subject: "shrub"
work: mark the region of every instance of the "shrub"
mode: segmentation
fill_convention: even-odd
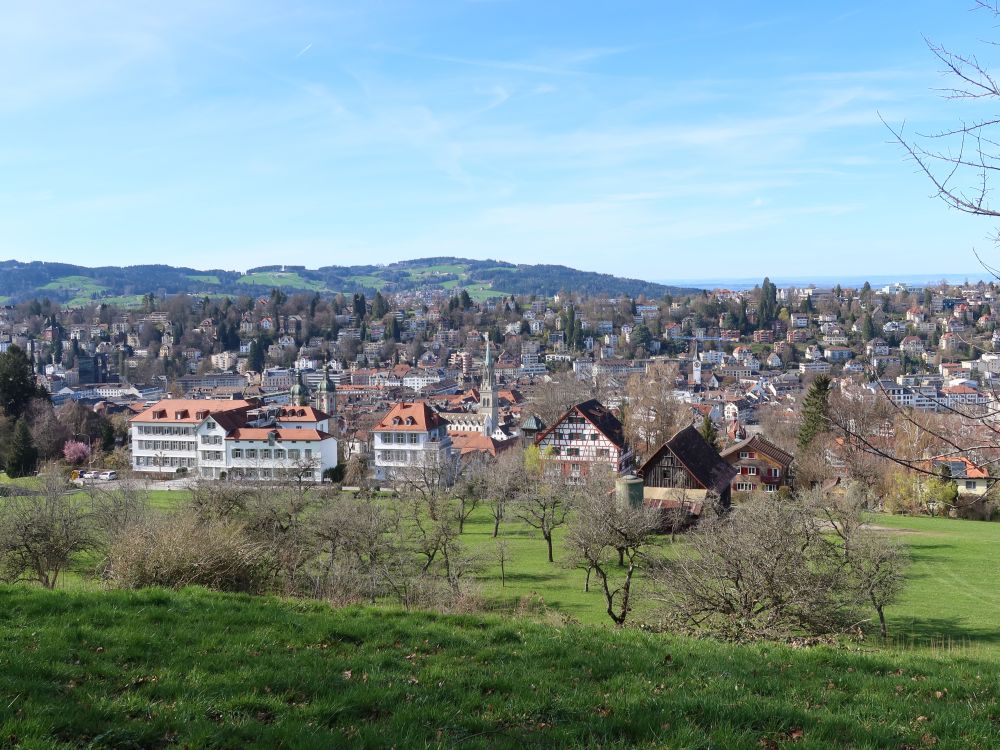
[[[193,513],[177,513],[170,516],[136,524],[128,533],[120,534],[110,545],[105,563],[104,576],[114,586],[133,589],[151,586],[179,588],[189,585],[200,585],[224,591],[257,593],[263,591],[269,578],[270,562],[262,547],[248,539],[241,524],[219,519],[198,519]]]

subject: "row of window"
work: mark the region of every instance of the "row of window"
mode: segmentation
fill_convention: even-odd
[[[273,458],[279,460],[283,460],[287,457],[288,460],[311,459],[313,453],[312,449],[305,449],[301,451],[298,449],[259,449],[232,449],[232,458],[237,459],[245,459],[249,460],[260,459],[269,460]]]
[[[419,444],[419,433],[404,433],[398,432],[396,433],[378,433],[381,444]]]
[[[739,473],[743,475],[755,476],[758,475],[758,467],[754,466],[744,466],[739,468]],[[763,471],[761,475],[772,478],[779,478],[781,475],[781,470],[778,468],[768,468]]]
[[[206,451],[204,450],[200,452],[202,460],[211,461],[222,461],[225,455],[223,451]]]
[[[584,433],[582,432],[571,432],[557,431],[553,434],[556,439],[567,440],[591,440],[595,441],[599,439],[599,436],[597,432]]]
[[[223,444],[223,437],[220,435],[202,435],[200,440],[201,444],[206,445],[219,445]]]
[[[759,487],[752,483],[740,482],[735,485],[736,490],[740,492],[753,492]],[[764,492],[773,493],[778,490],[778,485],[772,484],[764,484],[759,486]]]
[[[173,451],[195,451],[197,447],[196,442],[180,441],[139,440],[137,443],[138,449],[142,450]]]
[[[138,434],[143,435],[194,435],[196,428],[193,426],[185,426],[159,425],[155,426],[137,425]]]
[[[577,457],[581,455],[580,448],[574,447],[567,447],[563,448],[559,447],[553,447],[551,450],[553,456],[558,456]],[[606,448],[600,448],[596,450],[596,457],[600,459],[606,459],[610,458],[610,450]]]
[[[193,458],[170,456],[134,456],[135,467],[195,467],[197,464],[197,460]]]

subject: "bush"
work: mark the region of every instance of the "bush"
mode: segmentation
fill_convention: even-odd
[[[105,563],[104,576],[112,585],[132,589],[153,586],[180,588],[190,585],[199,585],[223,591],[257,593],[263,591],[269,578],[270,562],[262,547],[248,538],[241,524],[219,519],[199,520],[193,513],[178,513],[171,516],[137,524],[127,533],[120,534],[110,545]]]

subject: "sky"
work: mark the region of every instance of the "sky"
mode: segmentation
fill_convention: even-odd
[[[849,2],[547,2],[540,0],[297,2],[172,0],[168,3],[0,1],[0,257],[100,265],[155,263],[242,270],[263,264],[354,265],[442,255],[549,263],[654,280],[976,272],[975,253],[1000,254],[989,238],[997,223],[948,210],[879,118],[910,133],[938,132],[990,104],[942,99],[939,89],[947,84],[923,37],[988,61],[1000,52],[985,42],[1000,37],[995,17],[970,10],[973,1]]]

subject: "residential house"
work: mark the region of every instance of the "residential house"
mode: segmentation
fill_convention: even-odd
[[[557,472],[569,481],[578,480],[599,467],[616,472],[624,472],[630,467],[633,455],[625,440],[623,425],[611,411],[595,398],[573,406],[552,425],[536,434],[535,441],[550,471]]]
[[[756,434],[723,450],[720,456],[738,472],[732,479],[732,490],[738,492],[752,492],[761,491],[769,493],[777,492],[783,487],[791,487],[790,469],[793,457],[773,444],[761,435]]]
[[[667,497],[656,489],[669,489],[700,491],[702,500],[709,492],[717,495],[723,507],[729,507],[731,499],[730,483],[736,475],[736,470],[721,458],[717,450],[703,438],[694,426],[688,426],[677,433],[660,447],[638,470],[637,475],[643,479],[647,503],[658,504]]]

